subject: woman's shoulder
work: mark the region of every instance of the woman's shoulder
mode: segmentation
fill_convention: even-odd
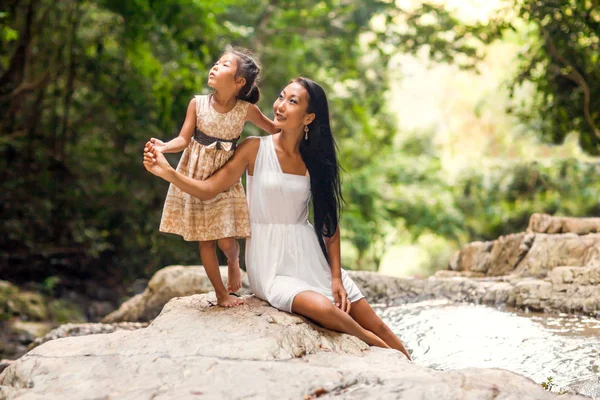
[[[251,136],[242,140],[236,148],[235,153],[240,156],[249,161],[252,165],[258,154],[260,148],[260,144],[262,141],[262,137]]]
[[[261,141],[265,138],[264,137],[256,136],[249,136],[241,141],[237,147],[238,152],[239,151],[257,151],[260,146]]]

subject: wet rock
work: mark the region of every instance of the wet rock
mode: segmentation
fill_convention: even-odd
[[[587,379],[583,380],[573,383],[566,388],[566,392],[573,394],[577,393],[582,394],[591,398],[596,399],[600,398],[600,378],[596,377],[595,378]]]
[[[119,322],[121,323],[104,324],[100,323],[66,324],[62,325],[46,334],[35,339],[31,345],[30,349],[34,348],[48,341],[68,337],[80,336],[111,333],[121,330],[128,330],[128,331],[145,328],[149,323],[129,322]]]

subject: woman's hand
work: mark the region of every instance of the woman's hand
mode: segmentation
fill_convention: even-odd
[[[349,314],[351,309],[351,303],[348,298],[348,295],[343,285],[341,278],[332,278],[332,288],[333,296],[335,303],[336,307],[340,308],[343,311]]]
[[[143,163],[146,170],[159,177],[166,179],[167,175],[173,170],[164,156],[160,151],[156,150],[151,142],[148,142],[144,149],[144,159]]]

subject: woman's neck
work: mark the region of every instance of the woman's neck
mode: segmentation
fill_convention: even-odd
[[[283,130],[279,133],[278,137],[279,145],[286,153],[290,154],[294,154],[299,153],[299,149],[301,141],[303,138],[303,134],[301,129],[297,130]]]

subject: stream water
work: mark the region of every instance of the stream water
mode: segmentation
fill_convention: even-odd
[[[442,370],[475,367],[506,369],[528,377],[541,384],[551,376],[555,391],[566,390],[594,397],[600,397],[600,320],[586,317],[562,314],[552,315],[505,309],[497,309],[480,305],[458,304],[435,300],[389,307],[375,306],[376,311],[401,339],[412,354],[413,360],[419,364]]]

